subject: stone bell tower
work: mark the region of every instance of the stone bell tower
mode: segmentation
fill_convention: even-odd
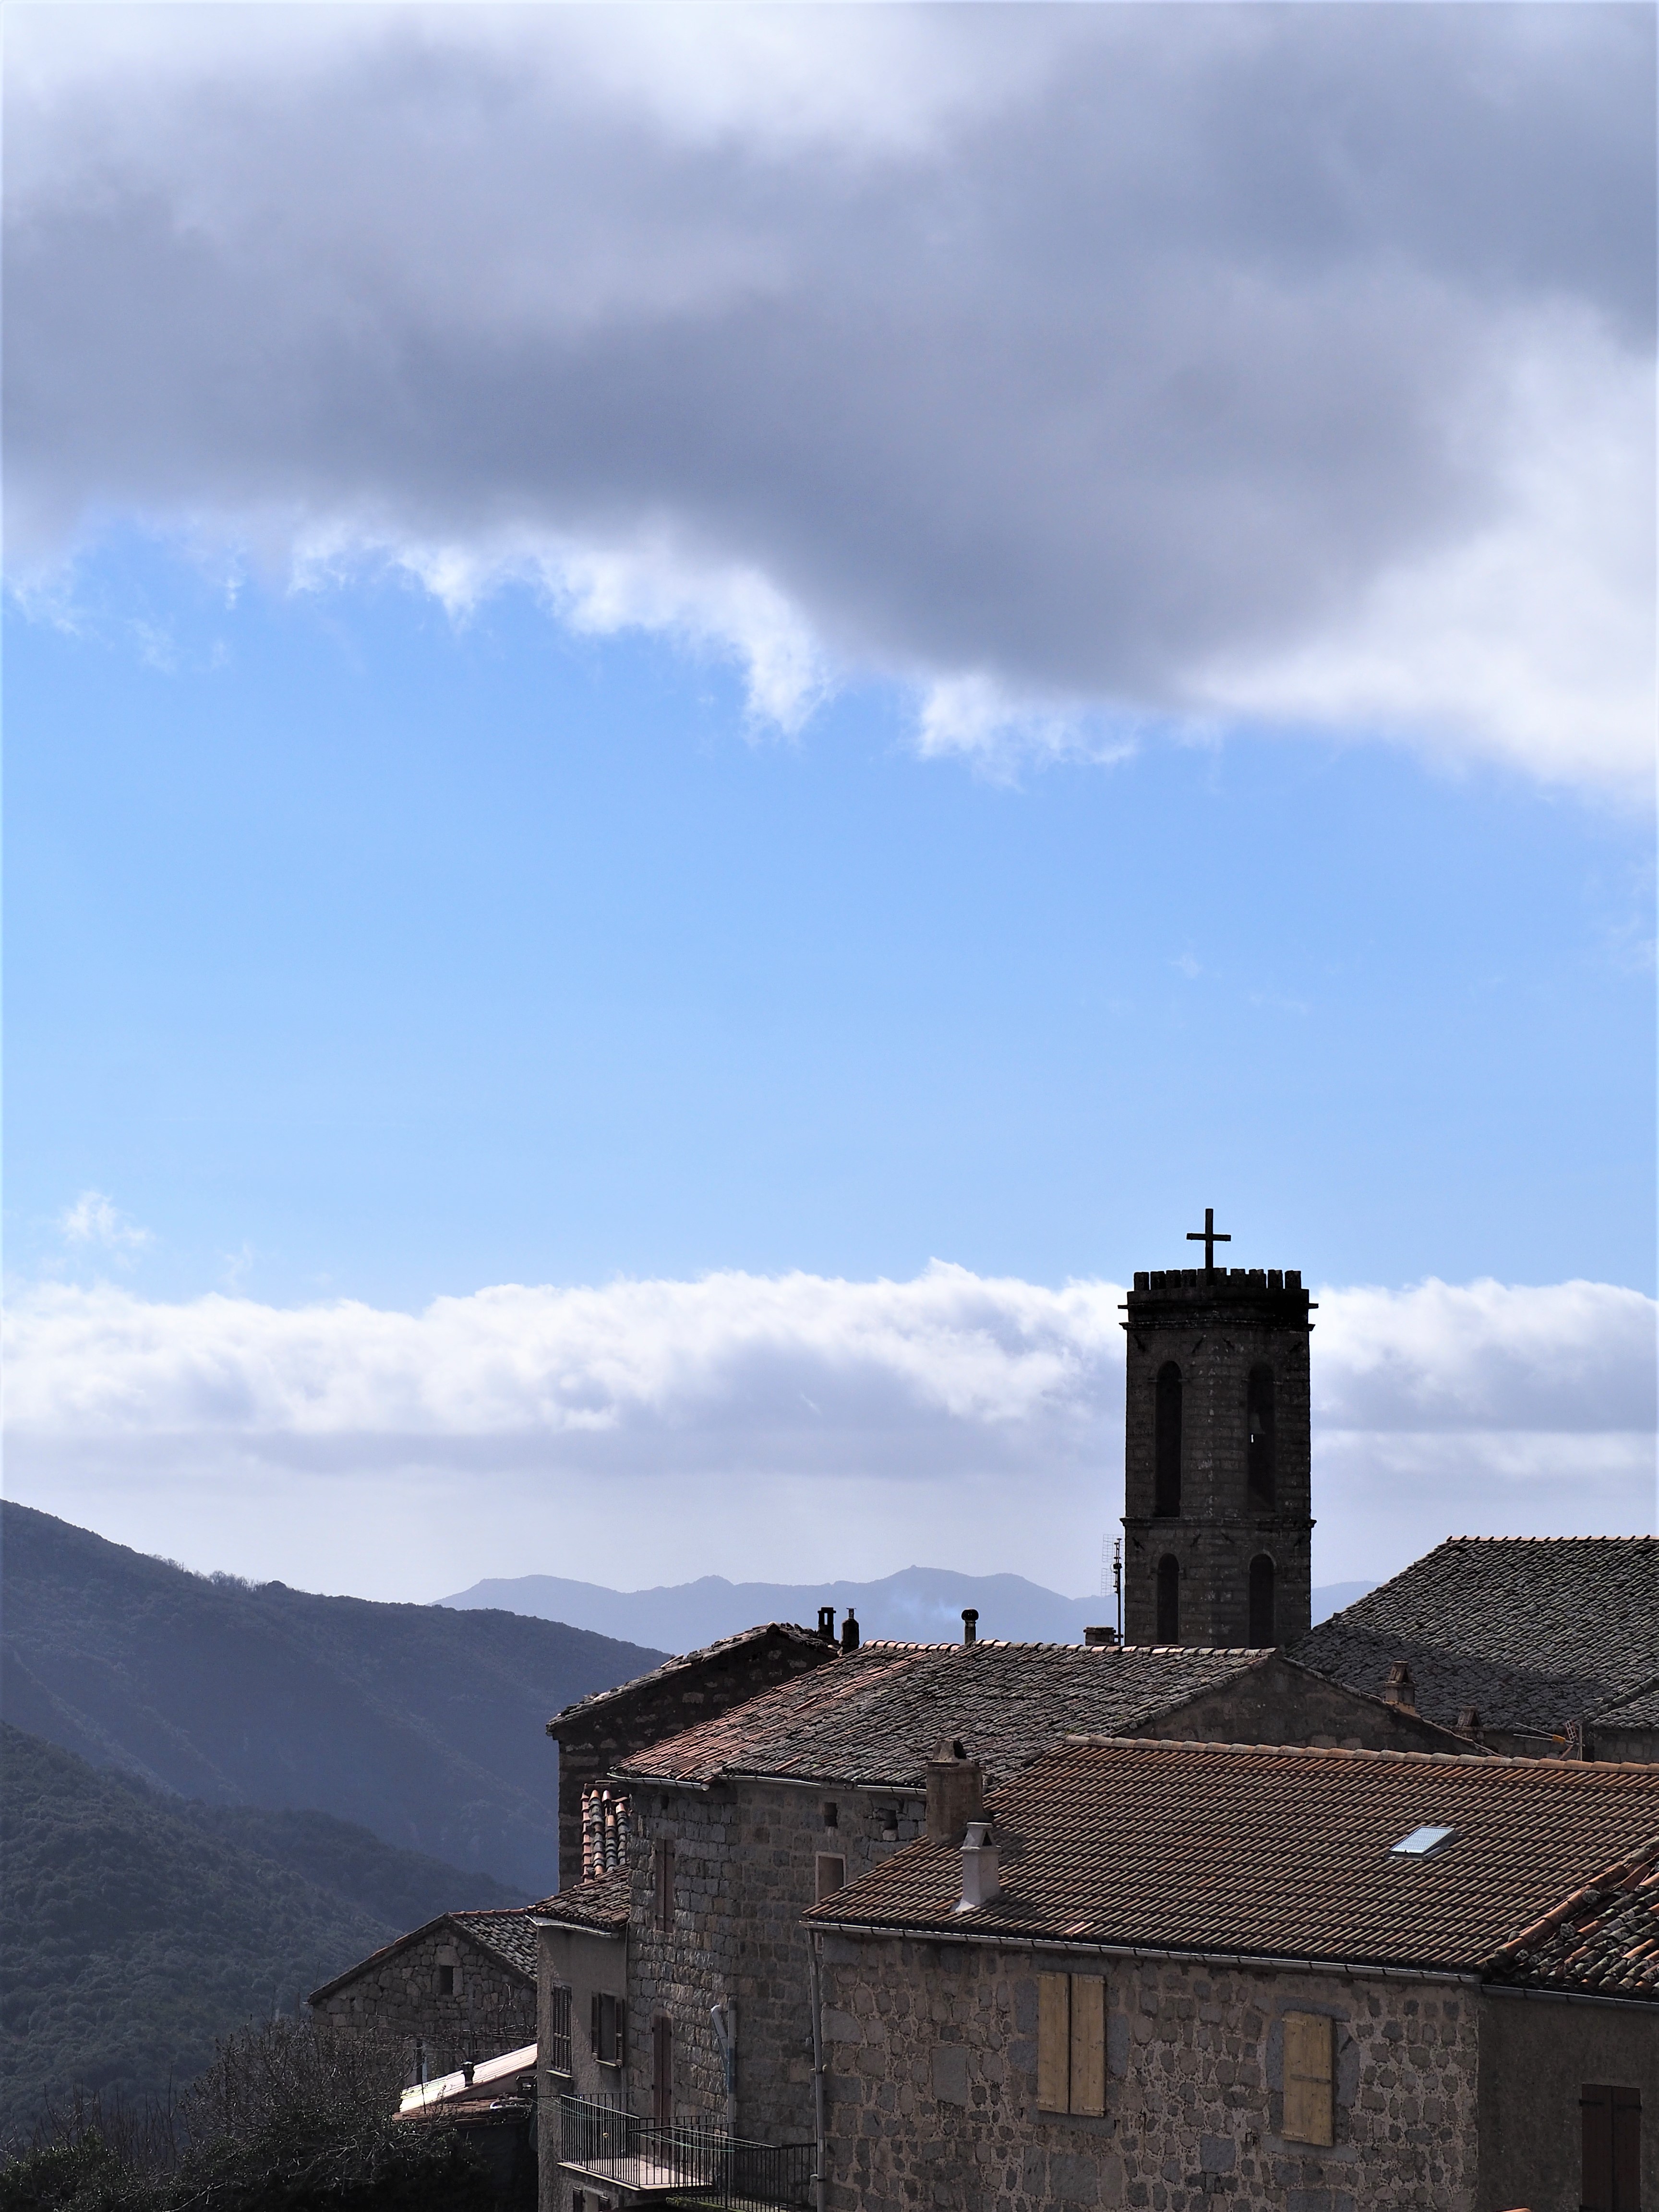
[[[1137,1273],[1126,1306],[1127,1358],[1124,1629],[1127,1644],[1230,1647],[1285,1644],[1310,1626],[1310,1301],[1298,1272],[1215,1267],[1214,1245],[1231,1239],[1213,1229],[1213,1211],[1206,1208],[1205,1231],[1188,1234],[1206,1247],[1203,1267]]]

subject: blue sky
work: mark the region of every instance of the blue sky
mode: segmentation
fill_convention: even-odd
[[[908,1276],[933,1257],[1051,1282],[1171,1261],[1207,1200],[1249,1259],[1345,1281],[1594,1279],[1654,1287],[1654,990],[1643,946],[1652,895],[1650,823],[1484,768],[1439,773],[1400,749],[1261,736],[1200,745],[1148,734],[1115,763],[1029,763],[1000,781],[960,761],[920,759],[890,694],[859,686],[791,738],[756,729],[729,667],[659,641],[572,639],[526,590],[510,589],[459,623],[404,581],[231,593],[166,550],[129,539],[76,576],[77,628],[12,615],[8,649],[9,1243],[15,1268],[62,1261],[61,1215],[93,1187],[154,1232],[142,1279],[173,1297],[228,1284],[284,1304],[327,1292],[407,1307],[482,1284],[741,1268]]]
[[[1655,12],[1644,6],[633,8],[137,5],[11,9],[5,76],[6,1228],[9,1493],[189,1564],[399,1597],[531,1570],[613,1582],[1009,1567],[1081,1590],[1120,1507],[1122,1386],[1116,1288],[1216,1207],[1236,1262],[1298,1267],[1317,1285],[1316,1578],[1380,1576],[1448,1533],[1651,1528],[1655,1518]]]

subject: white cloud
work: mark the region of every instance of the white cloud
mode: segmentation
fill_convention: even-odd
[[[1116,1286],[1092,1281],[1054,1289],[938,1264],[908,1283],[720,1273],[694,1283],[646,1279],[575,1289],[503,1285],[404,1315],[349,1302],[286,1310],[225,1295],[161,1305],[117,1287],[42,1286],[14,1301],[9,1325],[9,1472],[15,1495],[191,1562],[387,1595],[433,1595],[485,1574],[552,1571],[630,1586],[719,1571],[736,1577],[885,1572],[910,1562],[1019,1571],[1073,1591],[1093,1585],[1101,1537],[1121,1511],[1122,1352]],[[1319,1574],[1327,1580],[1389,1571],[1446,1533],[1650,1528],[1655,1516],[1655,1304],[1633,1291],[1583,1282],[1536,1288],[1428,1283],[1407,1291],[1322,1291],[1315,1352]]]
[[[793,730],[833,681],[873,672],[913,689],[920,744],[979,762],[1120,750],[1128,734],[1243,720],[1405,739],[1447,761],[1495,758],[1547,780],[1648,797],[1653,711],[1653,31],[1641,9],[14,9],[8,46],[8,543],[19,575],[44,571],[114,515],[249,549],[290,569],[397,560],[453,605],[525,574],[578,627],[647,627],[738,659],[757,715]]]
[[[131,1255],[154,1241],[151,1231],[131,1221],[104,1193],[88,1188],[59,1216],[58,1229],[64,1241],[71,1246],[93,1246],[116,1255]]]

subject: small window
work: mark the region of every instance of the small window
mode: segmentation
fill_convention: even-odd
[[[653,1865],[656,1925],[659,1930],[672,1930],[674,1924],[674,1874],[672,1838],[663,1838],[654,1845]]]
[[[846,1885],[846,1864],[844,1856],[837,1854],[818,1853],[815,1858],[815,1902],[820,1902]]]
[[[1334,2141],[1334,2024],[1329,2016],[1289,2013],[1284,2016],[1284,2113],[1282,2136],[1287,2140],[1328,2147]]]
[[[1439,1851],[1455,1837],[1455,1830],[1449,1826],[1425,1823],[1415,1828],[1391,1847],[1390,1855],[1413,1857],[1425,1857]]]
[[[437,1970],[437,1988],[439,1996],[452,1996],[455,1994],[456,1985],[456,1969],[450,1966],[440,1966]]]
[[[1105,1983],[1101,1976],[1043,1973],[1038,1976],[1038,2107],[1046,2112],[1098,2116],[1105,2112]]]
[[[572,1991],[568,1986],[555,1984],[550,1989],[548,2064],[553,2072],[568,2076],[573,2074],[572,2032]]]
[[[593,2055],[599,2064],[621,2068],[626,2063],[626,2008],[623,1998],[607,1993],[593,1992],[591,2000],[591,2035]]]
[[[1155,1383],[1154,1429],[1154,1515],[1158,1517],[1178,1517],[1181,1512],[1182,1440],[1182,1376],[1178,1365],[1168,1361],[1159,1369]]]
[[[1161,1645],[1178,1645],[1180,1642],[1180,1564],[1174,1556],[1166,1554],[1159,1560],[1157,1571],[1155,1642]]]
[[[1275,1501],[1276,1479],[1275,1449],[1274,1379],[1271,1367],[1258,1365],[1251,1370],[1247,1382],[1247,1478],[1249,1504],[1256,1509],[1271,1508]]]
[[[1583,2125],[1583,2164],[1581,2203],[1583,2212],[1638,2212],[1640,2161],[1640,2093],[1633,2087],[1587,2086],[1582,2089],[1580,2100]]]
[[[673,2043],[672,2021],[666,2015],[659,2015],[653,2021],[653,2119],[659,2127],[672,2127],[673,2116]]]
[[[838,1827],[838,1806],[836,1802],[826,1801],[822,1803],[823,1825],[828,1829],[833,1829]]]
[[[1273,1559],[1264,1553],[1252,1559],[1249,1571],[1249,1638],[1251,1648],[1266,1649],[1274,1646],[1277,1640],[1275,1632],[1275,1570]]]

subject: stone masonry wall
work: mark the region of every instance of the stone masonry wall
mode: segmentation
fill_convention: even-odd
[[[1310,1626],[1311,1547],[1309,1303],[1305,1289],[1286,1289],[1279,1272],[1218,1268],[1139,1275],[1127,1301],[1124,1607],[1126,1639],[1135,1645],[1156,1642],[1156,1570],[1160,1557],[1171,1553],[1181,1562],[1181,1643],[1235,1648],[1249,1644],[1248,1572],[1250,1558],[1265,1552],[1276,1563],[1276,1643],[1286,1644]],[[1154,1518],[1156,1377],[1165,1360],[1174,1360],[1182,1374],[1182,1496],[1179,1518]],[[1259,1363],[1275,1376],[1276,1489],[1273,1508],[1261,1506],[1249,1495],[1247,1477],[1246,1416],[1249,1371]]]
[[[755,1782],[708,1792],[635,1790],[631,1860],[633,1893],[629,1945],[630,2105],[636,2113],[653,2111],[651,2022],[663,2014],[674,2022],[676,2116],[701,2116],[725,2125],[725,2080],[708,2008],[735,1997],[738,2009],[738,2132],[757,2142],[798,2142],[811,2139],[814,2125],[807,1943],[799,1917],[815,1899],[816,1858],[823,1851],[843,1857],[849,1882],[923,1832],[926,1812],[921,1795]],[[674,1843],[674,1926],[659,1931],[654,1914],[653,1845],[665,1835]],[[825,1825],[824,1805],[836,1808],[836,1825]]]
[[[1090,2212],[1109,2206],[1181,2212],[1223,2198],[1231,2212],[1472,2212],[1475,2199],[1478,2020],[1474,1990],[1450,1983],[1386,1981],[926,1942],[822,1937],[829,2078],[829,2205],[836,2212]],[[1043,1971],[1103,1974],[1106,1984],[1109,2084],[1103,2118],[1039,2113],[1036,2100],[1037,1974]],[[1336,2023],[1335,2143],[1325,2149],[1283,2139],[1283,2016],[1288,2010],[1328,2014]]]
[[[835,1657],[838,1647],[829,1640],[798,1636],[760,1638],[716,1653],[694,1665],[653,1676],[596,1704],[589,1714],[574,1716],[559,1731],[559,1878],[561,1885],[574,1884],[582,1875],[581,1803],[583,1794],[635,1752],[725,1712],[732,1707]]]
[[[406,1945],[379,1966],[366,1969],[313,2010],[318,2019],[340,2025],[369,2025],[403,2033],[410,2040],[413,2079],[415,2045],[423,2043],[429,2076],[453,2071],[470,2059],[486,2059],[532,2043],[538,2032],[535,1984],[449,1927],[441,1927],[430,1936]],[[440,1968],[454,1970],[453,1994],[439,1994]]]

